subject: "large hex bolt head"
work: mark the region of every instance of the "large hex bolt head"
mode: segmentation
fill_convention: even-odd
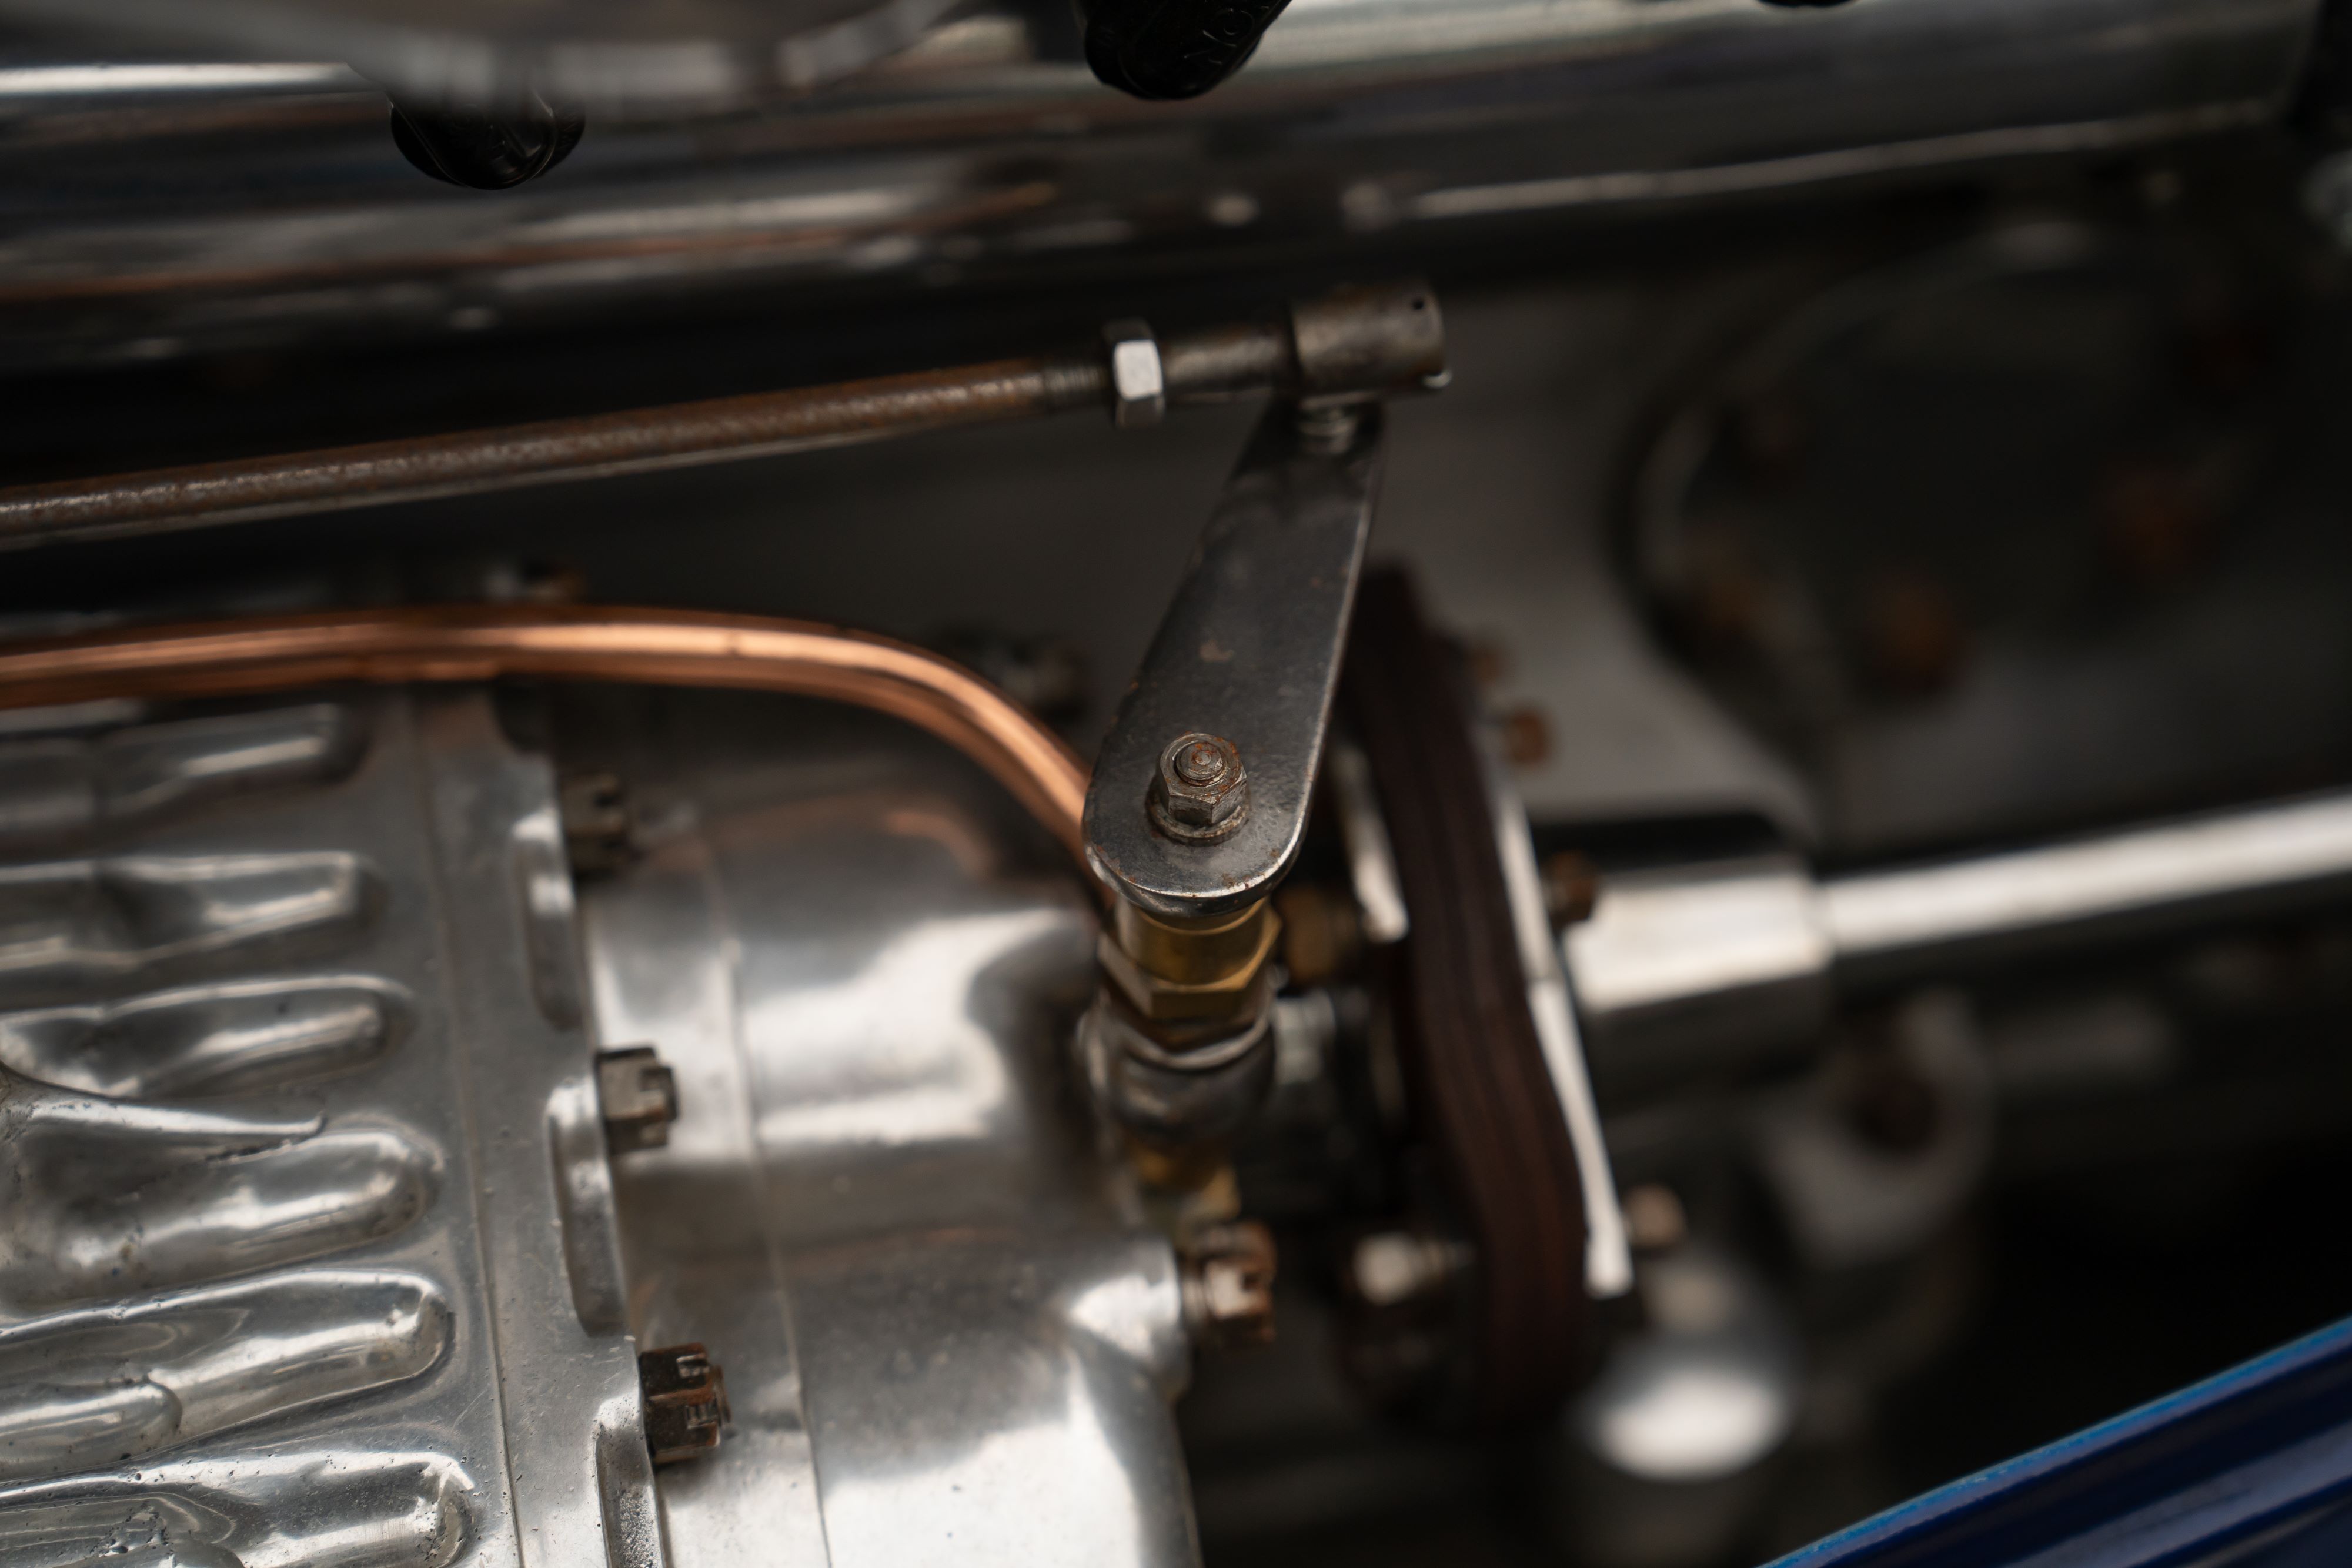
[[[1248,808],[1248,783],[1238,750],[1229,739],[1202,733],[1191,733],[1179,737],[1162,751],[1148,804],[1154,824],[1167,836],[1187,843],[1212,843],[1231,835],[1243,822]]]

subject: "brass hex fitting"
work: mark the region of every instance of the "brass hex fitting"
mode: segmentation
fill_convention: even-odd
[[[1224,1167],[1224,1146],[1262,1104],[1273,1083],[1273,962],[1282,926],[1268,903],[1264,901],[1234,915],[1171,921],[1122,903],[1098,945],[1102,988],[1079,1029],[1080,1053],[1094,1100],[1125,1134],[1146,1185],[1166,1191],[1192,1191]]]
[[[1102,935],[1097,955],[1105,977],[1145,1022],[1180,1024],[1231,1019],[1238,1023],[1261,1002],[1258,982],[1277,946],[1282,925],[1269,903],[1263,901],[1237,914],[1192,919],[1166,919],[1122,901],[1115,910],[1113,930]]]

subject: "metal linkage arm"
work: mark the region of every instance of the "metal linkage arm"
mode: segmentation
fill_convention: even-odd
[[[1286,348],[1294,371],[1230,477],[1176,596],[1123,702],[1098,757],[1085,818],[1088,856],[1102,879],[1126,902],[1156,917],[1182,919],[1231,915],[1263,901],[1297,854],[1329,713],[1380,477],[1382,426],[1378,399],[1392,392],[1436,389],[1445,379],[1443,319],[1426,285],[1409,283],[1339,291],[1291,308]]]
[[[1084,824],[1092,865],[1118,895],[1154,915],[1177,918],[1227,914],[1262,901],[1288,868],[1300,845],[1382,465],[1380,409],[1318,415],[1280,404],[1269,411],[1229,481],[1182,584],[1129,691],[1097,760]]]
[[[1184,1156],[1163,1162],[1164,1186],[1186,1186],[1206,1179],[1200,1158],[1247,1119],[1271,1078],[1272,960],[1280,930],[1269,897],[1297,855],[1331,713],[1379,485],[1384,422],[1374,392],[1442,384],[1444,344],[1434,299],[1411,285],[1294,308],[1290,329],[1303,389],[1271,407],[1241,458],[1097,758],[1082,826],[1087,861],[1118,898],[1099,950],[1105,985],[1085,1036],[1089,1075],[1099,1103],[1144,1148]]]

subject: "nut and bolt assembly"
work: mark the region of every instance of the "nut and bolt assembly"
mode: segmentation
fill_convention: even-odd
[[[732,1420],[722,1372],[698,1342],[641,1352],[638,1364],[646,1440],[656,1465],[667,1465],[701,1457],[719,1446]]]
[[[1273,1287],[1278,1260],[1272,1235],[1263,1224],[1245,1220],[1203,1226],[1181,1250],[1182,1301],[1187,1325],[1197,1341],[1221,1349],[1268,1343],[1275,1333]]]
[[[1104,986],[1083,1034],[1090,1080],[1098,1101],[1133,1140],[1161,1151],[1220,1146],[1248,1119],[1270,1083],[1271,960],[1277,950],[1281,925],[1267,899],[1213,915],[1160,917],[1129,901],[1118,904],[1097,947]],[[1196,731],[1181,735],[1162,747],[1148,792],[1146,810],[1159,833],[1182,846],[1204,847],[1223,841],[1243,824],[1248,811],[1248,779],[1238,747],[1224,737]]]
[[[669,1128],[680,1111],[676,1077],[650,1045],[601,1051],[596,1057],[596,1082],[609,1152],[616,1155],[667,1145]]]
[[[1163,750],[1147,804],[1153,824],[1165,835],[1182,843],[1213,843],[1230,836],[1244,821],[1250,800],[1246,772],[1237,747],[1225,737],[1196,732],[1179,737]]]

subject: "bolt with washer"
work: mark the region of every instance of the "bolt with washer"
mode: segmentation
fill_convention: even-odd
[[[1244,821],[1248,805],[1248,782],[1240,755],[1233,741],[1198,731],[1180,737],[1163,750],[1147,805],[1153,822],[1165,835],[1186,843],[1211,843],[1230,836]]]

